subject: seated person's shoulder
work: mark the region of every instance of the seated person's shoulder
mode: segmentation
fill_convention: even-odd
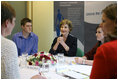
[[[34,36],[32,37],[38,38],[38,37],[35,33],[31,32],[31,34]]]
[[[115,45],[117,49],[117,40],[116,42],[112,41],[108,41],[110,42],[107,42],[101,45],[100,48],[104,48],[110,50],[112,49],[110,48],[114,48]]]
[[[18,32],[14,34],[13,37],[17,37],[21,35],[21,32]]]
[[[15,43],[13,41],[6,38],[2,38],[2,44],[4,44],[4,46],[11,47],[16,47]]]
[[[78,39],[74,36],[75,35],[70,34],[69,33],[70,38],[76,40]]]

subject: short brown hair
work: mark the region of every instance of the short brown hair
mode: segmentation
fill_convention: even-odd
[[[23,18],[21,21],[21,27],[23,24],[23,26],[28,22],[30,22],[31,24],[32,20],[28,18]]]
[[[61,21],[60,24],[60,29],[63,24],[67,24],[69,26],[69,30],[72,31],[72,22],[70,20],[66,19],[65,19]]]
[[[4,1],[1,1],[1,26],[8,18],[12,24],[12,20],[15,16],[16,18],[16,14],[15,11],[11,5]]]

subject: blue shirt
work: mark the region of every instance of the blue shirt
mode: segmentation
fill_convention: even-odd
[[[27,52],[29,56],[30,55],[36,53],[37,53],[38,49],[38,36],[32,32],[30,34],[28,38],[24,38],[23,34],[21,33],[23,32],[19,32],[15,34],[14,35],[12,39],[16,44],[18,52],[18,56],[19,56],[23,55],[21,54],[25,52],[26,54]]]

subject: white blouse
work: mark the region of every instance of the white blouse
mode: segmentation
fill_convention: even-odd
[[[11,79],[18,78],[16,79],[20,78],[19,73],[18,58],[17,48],[14,42],[10,40],[5,38],[2,36],[1,37],[1,78],[4,79]]]

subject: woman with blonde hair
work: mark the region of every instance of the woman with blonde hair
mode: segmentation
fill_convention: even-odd
[[[50,53],[54,55],[59,54],[57,53],[62,53],[66,56],[72,56],[70,57],[75,56],[76,56],[77,46],[77,38],[70,34],[70,33],[72,30],[72,22],[70,20],[66,19],[65,19],[61,21],[60,26],[61,35],[60,36],[55,38],[52,44],[51,48],[49,52]]]

